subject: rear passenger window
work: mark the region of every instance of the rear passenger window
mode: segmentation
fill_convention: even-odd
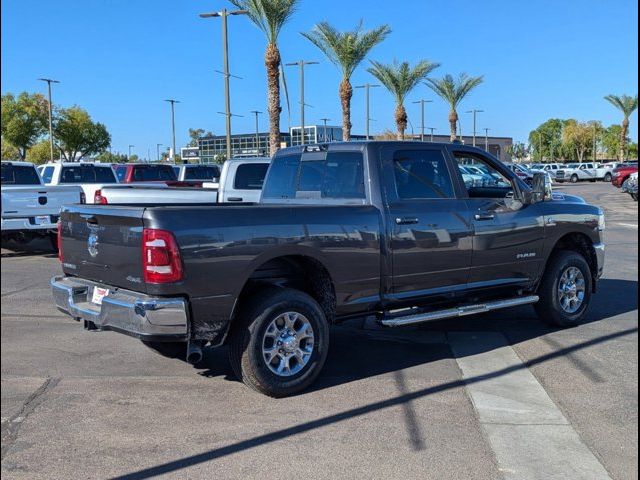
[[[239,190],[261,190],[263,186],[265,177],[270,164],[260,163],[261,164],[255,163],[256,164],[246,163],[238,166],[234,181],[234,189]]]
[[[454,198],[454,189],[444,156],[440,150],[407,150],[405,151],[397,151],[394,156],[394,169],[397,192],[399,199],[429,199]]]

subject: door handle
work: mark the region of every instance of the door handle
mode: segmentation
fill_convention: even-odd
[[[228,197],[228,202],[242,202],[243,200],[243,198],[237,197],[230,197],[229,199]]]
[[[399,225],[407,225],[418,224],[420,219],[416,218],[406,218],[408,217],[400,218],[400,217],[395,219],[396,224]]]
[[[496,219],[494,214],[486,213],[479,213],[475,215],[475,220],[480,221],[487,221]]]

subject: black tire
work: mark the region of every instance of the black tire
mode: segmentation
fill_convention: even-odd
[[[611,183],[613,178],[611,173],[607,173],[604,178],[603,181],[609,183]]]
[[[49,233],[48,236],[51,246],[54,252],[58,253],[58,238],[57,233]]]
[[[536,312],[541,319],[553,326],[570,327],[580,324],[587,314],[592,295],[592,275],[590,267],[584,257],[578,253],[571,251],[560,251],[552,255],[550,259],[538,290],[540,300],[535,306]],[[580,270],[584,278],[585,284],[584,300],[579,309],[573,313],[566,312],[561,306],[558,291],[560,282],[563,274],[569,267],[575,267]]]
[[[276,398],[281,398],[295,394],[309,387],[317,378],[325,363],[329,345],[329,326],[322,309],[314,299],[300,290],[284,289],[269,289],[255,296],[237,318],[230,341],[229,356],[230,362],[235,375],[251,388],[260,393]],[[314,336],[312,353],[304,367],[293,376],[281,376],[271,371],[263,355],[263,343],[266,331],[270,324],[281,315],[288,312],[300,313],[307,319],[313,330]]]
[[[579,182],[579,178],[577,174],[573,174],[570,179],[571,183],[577,183]]]
[[[143,339],[142,343],[149,348],[155,352],[165,357],[186,360],[187,350],[187,342],[160,342],[144,341]]]
[[[638,202],[638,195],[637,193],[633,194],[634,193],[630,194],[632,198],[635,202]]]

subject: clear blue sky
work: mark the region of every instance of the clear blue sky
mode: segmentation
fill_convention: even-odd
[[[491,127],[493,134],[526,140],[529,131],[550,117],[596,119],[608,124],[621,121],[619,113],[601,99],[607,93],[636,94],[638,87],[638,3],[631,0],[540,0],[535,2],[452,0],[302,0],[298,13],[282,33],[280,44],[284,61],[319,60],[322,64],[308,68],[307,101],[316,108],[307,109],[307,124],[326,116],[340,123],[340,108],[337,95],[339,72],[299,32],[308,30],[318,21],[327,19],[340,28],[352,28],[362,17],[368,27],[388,22],[394,32],[371,56],[380,61],[428,59],[443,64],[433,75],[464,72],[485,75],[485,82],[460,109],[482,108],[477,128]],[[198,18],[197,14],[230,5],[223,0],[91,0],[6,0],[2,2],[1,92],[45,91],[45,85],[35,79],[44,75],[62,81],[54,89],[54,103],[66,106],[77,104],[88,110],[94,119],[106,124],[112,134],[114,149],[125,153],[129,144],[136,145],[135,153],[145,157],[149,148],[153,158],[156,143],[171,144],[169,106],[161,100],[172,97],[183,102],[177,106],[178,146],[186,143],[188,127],[202,128],[223,134],[224,118],[216,112],[224,110],[222,77],[213,71],[222,67],[220,20]],[[232,111],[246,117],[234,119],[234,133],[253,131],[252,109],[266,111],[266,91],[263,58],[264,36],[245,17],[230,18],[231,71],[244,79],[232,81]],[[427,124],[447,133],[447,107],[426,87],[419,87],[409,100],[429,99]],[[393,129],[393,99],[380,88],[373,93],[373,130]],[[354,133],[364,132],[364,104],[362,92],[357,90],[353,104]],[[291,124],[299,124],[297,71],[292,69],[288,75],[292,103]],[[356,84],[372,80],[364,67],[359,69],[352,80]],[[419,126],[419,106],[408,104],[409,113],[416,130]],[[470,115],[462,115],[464,134],[471,130]],[[632,138],[637,139],[637,113],[632,120]],[[281,120],[285,130],[290,123],[286,108]]]

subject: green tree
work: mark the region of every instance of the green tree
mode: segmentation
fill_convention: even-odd
[[[203,130],[205,129],[189,129],[189,133],[190,141],[188,144],[189,147],[197,147],[199,144],[199,139],[214,136],[212,132]]]
[[[268,100],[268,107],[270,126],[270,154],[274,155],[281,147],[280,122],[281,109],[280,82],[281,55],[278,46],[278,37],[283,27],[295,12],[300,0],[229,0],[233,5],[248,12],[248,16],[257,27],[265,34],[267,41],[267,46],[265,54],[265,63],[267,74]]]
[[[395,119],[397,127],[397,138],[404,141],[408,120],[408,116],[404,104],[407,96],[429,73],[440,65],[426,60],[422,60],[412,67],[406,62],[399,63],[395,61],[391,64],[384,64],[376,61],[372,61],[372,67],[368,69],[368,72],[380,81],[394,97],[396,102]]]
[[[525,143],[521,142],[517,142],[507,148],[507,153],[511,155],[514,160],[518,161],[522,161],[529,155],[529,151]]]
[[[19,158],[19,152],[17,148],[10,144],[2,137],[1,142],[1,160],[15,160]]]
[[[18,153],[18,157],[22,160],[26,159],[27,150],[41,138],[48,129],[48,102],[43,95],[24,92],[17,97],[10,93],[1,96],[1,131],[3,140],[16,148]]]
[[[588,153],[593,154],[594,134],[596,134],[596,145],[597,143],[597,130],[602,127],[598,124],[593,122],[589,123],[582,123],[572,119],[565,122],[562,134],[562,139],[564,147],[567,151],[575,152],[575,157],[580,163],[584,162]]]
[[[46,140],[42,140],[30,147],[27,152],[26,156],[26,160],[33,163],[38,165],[46,163],[51,160],[50,147],[50,143],[48,139]]]
[[[373,48],[384,40],[391,31],[388,25],[384,25],[371,30],[364,30],[362,21],[354,30],[341,32],[327,22],[318,23],[311,32],[302,34],[324,53],[331,62],[342,70],[342,78],[339,88],[339,97],[341,102],[343,122],[343,141],[349,141],[351,137],[351,102],[353,94],[353,88],[350,80],[354,72]]]
[[[459,117],[457,112],[457,108],[460,103],[469,93],[483,82],[483,76],[473,77],[469,76],[465,73],[461,73],[457,80],[450,74],[445,75],[442,79],[427,79],[427,85],[439,96],[449,104],[450,110],[448,118],[450,125],[450,135],[451,141],[457,140],[457,124]]]
[[[98,122],[94,122],[86,111],[76,106],[65,109],[61,109],[55,122],[54,131],[54,136],[58,147],[67,161],[74,161],[78,160],[84,156],[94,155],[102,152],[108,148],[111,142],[111,137],[104,125]]]
[[[572,158],[572,151],[567,157],[563,142],[563,133],[564,127],[567,121],[560,119],[550,119],[539,126],[529,134],[529,142],[533,155],[533,159],[537,162],[543,162],[546,160],[553,161],[558,158],[563,159]]]
[[[103,151],[96,156],[96,160],[97,160],[103,163],[110,163],[114,164],[119,163],[127,163],[127,156],[124,154],[114,153],[107,151]]]
[[[621,130],[619,144],[619,159],[623,161],[626,157],[626,147],[630,121],[629,119],[631,115],[638,107],[638,97],[637,94],[635,96],[621,95],[622,96],[610,95],[603,98],[620,110],[623,114],[622,128]]]

